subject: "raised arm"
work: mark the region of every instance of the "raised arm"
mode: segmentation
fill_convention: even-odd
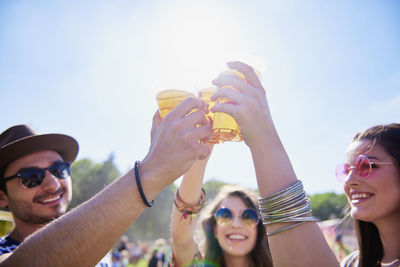
[[[177,209],[175,204],[172,211],[171,222],[172,250],[174,263],[176,267],[185,266],[193,260],[196,252],[196,246],[194,236],[197,214],[193,216],[187,214]],[[199,205],[202,197],[203,197],[202,188],[204,173],[208,158],[204,160],[199,160],[193,164],[189,171],[184,176],[180,186],[177,192],[180,199],[190,206],[194,206]]]
[[[239,92],[228,89],[220,89],[213,95],[212,99],[223,97],[230,99],[230,102],[217,104],[212,108],[213,112],[219,111],[228,113],[234,117],[241,128],[245,143],[249,146],[252,154],[260,194],[261,198],[269,197],[294,184],[297,178],[287,154],[275,128],[269,109],[264,88],[251,67],[241,62],[230,62],[227,67],[237,70],[245,75],[246,81],[242,80],[234,75],[220,75],[213,83],[219,87],[230,85],[239,90]],[[275,266],[338,266],[338,262],[323,236],[316,222],[310,221],[268,237],[271,254]],[[274,223],[267,226],[267,232],[272,233],[288,226],[288,223]]]
[[[3,262],[1,266],[95,266],[117,241],[126,230],[146,208],[139,193],[134,170],[130,170],[91,199],[43,228],[25,240],[15,252]],[[197,141],[209,136],[211,130],[202,111],[205,107],[205,103],[198,99],[192,98],[186,100],[164,118],[160,126],[155,133],[149,152],[139,166],[139,177],[146,197],[150,202],[167,185],[171,183],[188,170],[195,161],[206,158],[209,153],[209,148]],[[194,107],[200,110],[186,116]],[[203,126],[196,127],[199,123]]]

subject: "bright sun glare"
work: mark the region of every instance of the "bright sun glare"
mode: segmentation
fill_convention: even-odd
[[[165,17],[159,19],[169,21],[165,25],[159,40],[159,48],[162,52],[162,56],[165,57],[161,62],[167,62],[164,75],[170,80],[174,76],[179,77],[179,83],[188,86],[200,87],[204,86],[221,72],[227,68],[225,64],[228,60],[236,59],[246,61],[247,56],[240,52],[240,38],[241,28],[239,24],[235,22],[234,14],[225,8],[223,9],[217,5],[209,6],[201,5],[199,6],[182,6],[178,8],[175,6],[172,8],[173,12],[164,12]]]

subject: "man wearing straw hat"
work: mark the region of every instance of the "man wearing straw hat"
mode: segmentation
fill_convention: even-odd
[[[154,197],[166,186],[185,173],[196,160],[206,158],[209,154],[209,148],[199,141],[208,137],[212,131],[205,116],[206,104],[199,99],[191,98],[186,100],[166,116],[161,123],[158,112],[153,119],[152,140],[148,155],[140,162],[136,160],[134,168],[123,175],[91,199],[64,215],[72,196],[70,165],[76,158],[78,151],[78,144],[74,138],[61,134],[38,134],[27,125],[19,125],[9,128],[0,135],[0,206],[8,208],[13,215],[16,227],[0,244],[0,249],[7,253],[0,256],[1,265],[8,266],[94,266],[101,260],[127,229],[147,207],[152,207]],[[191,114],[192,109],[199,109]]]

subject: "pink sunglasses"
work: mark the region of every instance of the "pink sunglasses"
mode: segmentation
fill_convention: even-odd
[[[355,166],[352,166],[346,163],[341,163],[337,165],[335,173],[337,178],[340,182],[344,182],[349,174],[351,170],[354,170],[358,176],[362,178],[366,178],[370,176],[371,173],[373,168],[375,168],[380,165],[395,165],[395,163],[391,163],[373,162],[366,156],[364,155],[359,155],[356,160],[356,162]]]

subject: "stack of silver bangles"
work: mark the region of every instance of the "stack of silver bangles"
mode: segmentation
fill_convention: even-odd
[[[291,224],[274,232],[267,233],[267,237],[284,231],[309,221],[317,221],[311,214],[311,206],[309,198],[307,198],[303,188],[302,182],[299,179],[296,183],[285,189],[271,196],[264,198],[259,198],[259,208],[263,223],[265,225],[281,222],[287,223],[298,222],[295,224]]]

